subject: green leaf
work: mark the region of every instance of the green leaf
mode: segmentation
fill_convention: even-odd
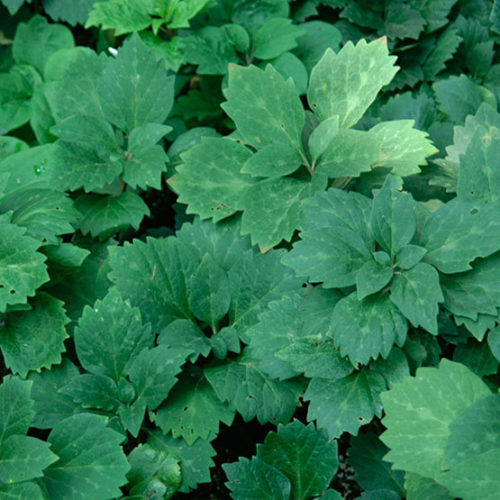
[[[141,444],[133,449],[128,458],[131,468],[127,475],[131,496],[142,496],[148,498],[160,498],[169,499],[175,493],[182,482],[182,476],[179,462],[177,457],[170,453],[156,449],[147,444]]]
[[[238,462],[224,464],[223,468],[229,480],[226,485],[231,492],[231,495],[234,500],[289,500],[291,492],[291,484],[287,477],[274,467],[267,464],[255,456],[251,460],[241,457]]]
[[[189,301],[190,309],[196,318],[210,325],[213,331],[221,319],[226,315],[229,310],[231,300],[231,296],[227,274],[215,261],[209,254],[205,254],[195,272],[191,278],[190,286]]]
[[[500,306],[500,291],[497,273],[499,260],[500,256],[495,255],[486,259],[479,260],[474,263],[471,271],[449,275],[442,275],[440,279],[442,289],[444,296],[444,305],[448,310],[454,314],[474,320],[478,319],[478,314],[484,314],[497,315],[497,307]]]
[[[387,294],[379,294],[360,300],[355,291],[337,302],[332,315],[328,335],[333,338],[336,346],[340,348],[341,356],[348,356],[353,365],[366,364],[380,354],[386,359],[394,343],[403,344],[406,338],[407,326],[406,320],[402,315],[391,303]]]
[[[403,485],[403,475],[402,471],[393,471],[389,463],[383,460],[383,456],[387,453],[388,449],[373,433],[367,433],[351,438],[351,446],[349,449],[349,463],[353,468],[355,472],[355,479],[364,490],[373,490],[386,489],[397,492],[401,497],[405,497],[405,491]]]
[[[388,55],[387,44],[384,37],[368,44],[362,39],[355,47],[349,40],[336,55],[331,49],[327,50],[319,62],[312,70],[308,94],[308,101],[311,108],[322,121],[336,114],[340,117],[340,128],[349,128],[356,124],[373,101],[382,87],[391,81],[397,70],[394,64],[396,57]]]
[[[207,357],[212,348],[211,342],[194,321],[183,319],[176,319],[164,329],[157,339],[157,343],[176,348],[179,347],[184,347],[192,351],[189,360],[194,363],[200,355]]]
[[[410,0],[410,4],[416,8],[421,14],[427,23],[426,30],[427,33],[433,32],[448,22],[447,17],[451,9],[457,0]]]
[[[186,28],[190,26],[189,20],[195,17],[199,13],[213,6],[214,4],[213,0],[190,0],[192,1],[177,2],[173,11],[171,19],[167,21],[167,26],[171,29]]]
[[[402,383],[394,385],[390,391],[381,395],[386,415],[382,422],[387,429],[380,438],[391,450],[384,458],[394,464],[394,468],[416,473],[426,477],[437,479],[444,466],[446,444],[451,433],[450,426],[456,418],[466,410],[476,401],[491,394],[487,386],[467,368],[460,364],[443,359],[438,368],[430,367],[418,368],[416,377],[407,377]]]
[[[238,58],[232,43],[223,27],[210,26],[206,26],[190,35],[182,39],[182,48],[187,62],[193,64],[198,65],[197,73],[203,75],[223,75],[227,73],[229,63],[238,63]]]
[[[69,396],[73,399],[73,401],[84,408],[96,409],[113,412],[118,408],[119,395],[117,386],[111,378],[105,376],[90,374],[83,374],[75,377],[58,391]]]
[[[377,242],[381,245],[384,250],[392,255],[396,254],[400,249],[411,241],[416,231],[415,203],[409,193],[402,192],[402,182],[400,178],[393,176],[388,176],[383,186],[374,196],[371,217],[371,225],[374,236]]]
[[[148,444],[158,450],[173,454],[179,458],[181,465],[182,483],[179,491],[186,493],[190,491],[190,488],[194,488],[200,483],[206,483],[211,481],[209,468],[215,465],[211,458],[215,455],[215,451],[208,441],[198,439],[191,447],[182,439],[174,439],[171,435],[166,435],[158,431],[149,432]]]
[[[500,328],[498,327],[491,329],[491,330],[488,335],[488,344],[490,348],[492,353],[495,357],[496,359],[500,361]]]
[[[444,301],[439,280],[439,275],[435,268],[425,263],[420,263],[411,269],[403,272],[395,277],[391,286],[391,290],[390,299],[411,323],[416,327],[420,326],[433,334],[437,334],[438,330],[437,320],[438,308],[438,303]]]
[[[339,118],[336,114],[327,119],[319,123],[319,124],[311,133],[308,140],[309,150],[314,164],[320,156],[328,149],[338,132],[339,126]]]
[[[379,395],[386,387],[383,377],[376,373],[364,370],[344,378],[332,381],[318,378],[313,378],[310,383],[303,399],[310,401],[307,420],[316,420],[317,426],[326,429],[331,439],[338,437],[345,431],[355,435],[361,425],[369,423],[375,415],[380,416],[382,412],[382,406]]]
[[[49,24],[47,20],[43,17],[36,15],[31,18],[27,23],[21,23],[18,25],[12,49],[14,58],[18,64],[28,64],[36,68],[42,75],[45,64],[51,55],[61,49],[73,48],[74,44],[74,40],[71,31],[65,26],[58,24]]]
[[[277,144],[270,144],[259,150],[246,161],[241,170],[242,173],[251,175],[253,177],[276,177],[285,176],[294,172],[299,168],[302,163],[302,159],[297,151],[284,144],[279,143]]]
[[[412,8],[410,5],[398,3],[389,3],[386,8],[385,13],[385,19],[384,32],[391,38],[409,38],[417,40],[426,23],[419,10]]]
[[[243,26],[236,24],[226,24],[221,27],[229,41],[234,47],[237,52],[243,53],[247,52],[250,46],[250,38],[248,33]]]
[[[33,88],[29,81],[23,76],[22,72],[12,70],[10,73],[0,73],[0,102],[1,106],[0,117],[0,131],[2,134],[15,129],[23,125],[29,121],[32,115],[31,97],[33,94]]]
[[[437,500],[454,500],[455,497],[444,487],[433,480],[413,473],[407,472],[405,475],[405,481],[404,483],[407,494],[407,500],[426,500],[430,498]]]
[[[150,16],[150,12],[154,2],[150,0],[126,0],[125,2],[121,0],[113,0],[107,1],[95,2],[86,22],[85,27],[100,26],[102,30],[111,29],[115,30],[116,36],[136,31],[140,31],[150,26],[152,21]]]
[[[188,300],[189,278],[194,272],[198,264],[195,250],[185,243],[173,237],[162,239],[148,238],[145,243],[136,239],[132,244],[127,243],[122,247],[113,247],[109,249],[111,271],[108,277],[116,286],[122,297],[129,300],[132,306],[139,308],[144,321],[151,323],[153,331],[160,332],[171,322],[179,318],[190,319]]]
[[[419,167],[427,164],[426,158],[438,152],[431,142],[428,138],[428,134],[414,128],[414,120],[394,120],[392,121],[379,123],[369,130],[369,134],[376,139],[378,145],[381,151],[380,159],[376,162],[375,167],[381,167],[390,168],[392,173],[401,176],[407,176],[421,172]]]
[[[497,465],[500,459],[500,451],[498,448],[489,451],[481,455],[473,457],[457,465],[449,471],[441,474],[437,481],[447,487],[454,497],[458,496],[472,500],[495,500],[500,484]]]
[[[157,411],[155,421],[165,434],[171,431],[174,438],[182,437],[191,446],[198,438],[205,439],[210,439],[218,434],[220,422],[231,426],[234,416],[234,410],[232,410],[216,396],[214,390],[202,374],[188,373],[174,386],[167,399]]]
[[[410,269],[420,262],[426,253],[428,251],[424,248],[416,245],[403,245],[396,254],[395,259],[396,265],[400,268],[405,270]]]
[[[93,308],[86,306],[74,332],[74,339],[79,361],[86,370],[97,375],[107,376],[118,382],[133,360],[144,348],[153,346],[154,340],[150,325],[146,325],[142,323],[140,311],[136,307],[131,307],[129,302],[122,299],[116,290],[112,290],[103,300],[97,300]]]
[[[325,172],[330,177],[357,177],[363,172],[369,171],[374,164],[378,163],[382,155],[377,139],[368,132],[360,130],[343,130],[336,133],[334,138],[323,154],[317,167],[319,172]]]
[[[36,251],[40,245],[38,241],[26,235],[26,229],[10,223],[10,218],[9,214],[0,215],[0,312],[5,312],[8,305],[13,305],[26,303],[29,296],[35,295],[36,289],[49,280],[44,262],[47,257]]]
[[[129,136],[128,143],[128,149],[125,154],[125,158],[123,180],[133,188],[139,187],[145,189],[150,186],[156,189],[161,189],[162,173],[166,171],[166,163],[168,159],[162,146],[155,144],[166,134],[171,131],[171,127],[154,123],[148,123],[132,130]]]
[[[87,20],[90,11],[95,0],[72,0],[70,3],[65,0],[44,0],[43,5],[45,10],[53,20],[66,22],[73,26],[77,24],[84,24]]]
[[[454,122],[460,124],[464,122],[467,115],[474,115],[482,103],[485,102],[496,108],[496,100],[493,94],[484,87],[480,86],[464,74],[457,76],[451,76],[445,80],[440,80],[433,84],[434,89],[440,110],[444,113]]]
[[[51,497],[56,498],[70,497],[74,499],[96,499],[121,496],[119,487],[126,483],[125,475],[130,467],[120,445],[124,437],[106,426],[106,420],[99,416],[90,414],[79,414],[66,419],[55,426],[48,438],[52,451],[60,458],[57,462],[44,471],[43,483]]]
[[[500,201],[500,176],[498,172],[498,160],[500,153],[500,129],[494,127],[487,129],[476,125],[476,130],[470,139],[465,154],[460,156],[460,167],[457,194],[461,199],[479,202],[481,201],[496,202]]]
[[[187,212],[199,214],[202,219],[211,218],[216,222],[231,215],[241,209],[241,198],[245,191],[255,182],[250,176],[240,173],[243,166],[251,156],[250,150],[238,143],[226,138],[204,138],[201,144],[194,147],[182,155],[183,164],[177,168],[177,174],[169,180],[170,184],[179,195],[178,202],[188,204]],[[198,188],[203,185],[203,189]]]
[[[306,67],[300,59],[290,52],[286,52],[271,61],[273,65],[283,77],[285,80],[292,79],[299,95],[303,95],[307,92],[308,75]]]
[[[227,101],[221,105],[224,110],[235,123],[238,130],[245,142],[259,148],[275,143],[285,144],[294,149],[301,151],[301,136],[305,121],[305,113],[294,84],[291,80],[286,80],[269,64],[264,71],[252,65],[250,67],[232,66],[229,73],[228,87],[223,91]]]
[[[440,35],[435,46],[425,61],[423,68],[422,67],[426,81],[430,81],[434,79],[436,75],[445,69],[447,61],[451,59],[462,41],[462,37],[458,35],[455,29],[450,26]]]
[[[302,205],[304,200],[310,197],[313,191],[323,190],[326,186],[326,178],[317,175],[314,182],[309,182],[289,177],[277,177],[264,180],[250,186],[241,197],[241,207],[244,211],[242,218],[241,234],[250,234],[252,243],[259,245],[262,251],[266,251],[279,243],[283,240],[290,241],[295,231],[300,227],[303,216]],[[275,214],[280,214],[279,218]]]
[[[24,500],[29,497],[32,500],[43,500],[44,498],[42,491],[38,485],[34,482],[25,482],[21,483],[13,484],[10,485],[0,486],[0,498],[4,498],[10,500]]]
[[[390,267],[385,266],[374,260],[369,260],[360,269],[356,275],[357,297],[359,301],[370,295],[379,291],[390,282],[394,274],[394,270]]]
[[[253,53],[254,57],[265,60],[276,58],[283,53],[297,47],[297,39],[306,33],[301,27],[293,25],[291,19],[277,18],[270,18],[255,32],[253,40]]]
[[[306,33],[298,39],[298,47],[293,52],[302,60],[306,67],[309,74],[313,68],[319,61],[327,48],[331,48],[335,52],[338,50],[342,41],[342,34],[335,26],[329,23],[318,20],[315,20],[299,24],[301,28],[306,30]]]
[[[61,421],[81,411],[81,408],[68,396],[59,391],[59,390],[74,378],[79,375],[78,369],[67,359],[61,364],[53,367],[49,370],[44,370],[39,373],[35,372],[31,372],[28,377],[33,384],[32,387],[31,396],[34,402],[34,408],[36,415],[31,426],[42,429],[51,429]]]
[[[82,218],[79,222],[79,228],[84,235],[89,234],[95,238],[106,239],[117,232],[125,230],[132,226],[135,230],[139,229],[141,223],[144,217],[150,215],[149,208],[139,195],[132,191],[126,191],[116,196],[107,196],[88,194],[84,194],[75,199],[75,208],[82,214]]]
[[[263,444],[257,445],[257,458],[283,473],[291,481],[293,497],[299,499],[305,499],[319,495],[326,489],[332,480],[338,466],[337,443],[330,441],[326,432],[322,429],[316,430],[312,424],[306,426],[297,420],[285,426],[279,424],[277,432],[268,433]]]
[[[230,408],[239,412],[246,422],[256,417],[261,424],[268,422],[276,423],[286,421],[291,417],[298,403],[298,398],[302,389],[302,384],[297,381],[285,381],[279,382],[270,377],[259,369],[255,359],[247,352],[233,360],[211,366],[205,369],[205,375],[208,381],[214,389],[219,399],[228,402]]]
[[[450,435],[446,446],[445,467],[453,470],[455,466],[474,457],[478,457],[491,450],[499,451],[500,445],[500,398],[498,394],[492,394],[474,402],[470,407],[450,424]]]
[[[431,214],[425,222],[419,244],[428,250],[423,260],[434,265],[443,273],[454,273],[471,270],[470,262],[479,257],[486,257],[499,250],[500,226],[499,208],[497,204],[482,204],[455,198]]]
[[[30,396],[32,384],[31,382],[22,380],[16,377],[8,376],[4,376],[0,389],[0,443],[4,443],[7,438],[14,435],[25,435],[32,423],[35,416],[33,409],[33,401]]]
[[[70,321],[66,315],[62,302],[45,293],[38,293],[36,297],[31,303],[32,309],[26,311],[12,312],[6,318],[4,327],[0,331],[0,345],[6,364],[14,373],[18,373],[25,377],[28,371],[49,368],[53,365],[61,362],[61,354],[65,351],[64,340],[69,337],[64,326]]]
[[[167,70],[164,63],[156,58],[155,51],[144,44],[138,35],[133,35],[130,39],[126,40],[118,52],[118,57],[109,60],[98,82],[97,86],[105,117],[112,123],[128,134],[137,127],[152,122],[160,124],[164,122],[173,105],[174,91],[174,78],[167,76]]]

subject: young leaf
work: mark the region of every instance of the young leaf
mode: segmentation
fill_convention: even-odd
[[[381,395],[386,415],[382,422],[387,429],[381,436],[382,441],[392,450],[384,458],[393,463],[395,468],[416,473],[428,478],[437,478],[444,466],[446,444],[450,435],[450,426],[454,420],[476,401],[492,393],[482,380],[462,365],[443,359],[438,368],[430,367],[418,368],[416,378],[408,377],[402,383],[394,385],[392,389]]]
[[[341,356],[348,356],[355,367],[358,363],[367,364],[371,358],[375,358],[381,353],[383,357],[387,357],[394,343],[402,344],[406,338],[407,326],[405,318],[391,303],[387,294],[378,294],[359,300],[358,293],[354,292],[339,301],[334,308],[328,333],[334,340],[335,345],[340,348]]]
[[[306,426],[299,421],[295,420],[287,425],[279,425],[277,432],[272,432],[267,435],[264,443],[257,446],[257,458],[283,473],[291,481],[293,497],[299,499],[306,499],[321,494],[328,486],[332,480],[338,466],[337,443],[329,440],[328,436],[324,430],[316,430],[312,424]]]
[[[410,245],[405,245],[396,253],[395,260],[396,265],[400,268],[405,270],[410,269],[420,262],[426,253],[427,251],[425,248],[415,245],[408,244]]]
[[[187,374],[174,386],[167,399],[157,410],[155,420],[164,433],[171,431],[174,438],[182,437],[191,446],[198,438],[205,439],[210,439],[218,433],[220,422],[231,426],[234,416],[234,411],[218,398],[212,387],[201,373],[197,374]]]
[[[103,410],[109,412],[115,412],[119,404],[119,392],[116,384],[110,377],[91,374],[82,374],[75,377],[67,384],[61,388],[58,392],[70,396],[74,402],[84,408]]]
[[[143,43],[138,35],[134,35],[120,47],[117,58],[109,60],[98,82],[97,86],[105,118],[125,132],[129,133],[135,128],[148,123],[163,123],[172,108],[174,93],[174,78],[167,76],[167,71],[164,63],[156,58],[154,49],[148,47]]]
[[[125,475],[130,467],[120,445],[124,437],[106,426],[106,420],[99,416],[90,414],[79,414],[68,418],[55,426],[48,438],[52,450],[60,459],[45,471],[42,481],[50,496],[55,498],[69,497],[80,500],[120,496],[120,487],[126,483]]]
[[[340,128],[349,128],[356,124],[373,101],[382,87],[390,82],[398,69],[394,64],[396,56],[388,56],[387,43],[384,37],[368,44],[362,39],[355,47],[350,41],[336,54],[329,48],[312,71],[308,93],[308,101],[311,107],[322,121],[334,115],[339,115],[340,123]]]
[[[316,420],[317,426],[326,429],[331,439],[339,436],[346,431],[356,435],[360,426],[371,421],[374,415],[380,416],[382,412],[382,406],[379,395],[385,388],[385,381],[381,375],[367,370],[363,370],[344,378],[332,381],[318,378],[312,379],[305,394],[304,399],[310,401],[307,420]]]
[[[229,86],[223,91],[227,101],[221,105],[224,110],[236,124],[238,130],[245,142],[258,148],[275,143],[285,144],[294,149],[301,151],[301,136],[305,121],[305,113],[292,80],[287,81],[269,64],[264,71],[254,66],[245,67],[237,66],[231,67],[229,74]]]
[[[194,321],[183,319],[177,319],[172,322],[162,331],[157,340],[157,344],[177,348],[183,347],[192,350],[189,360],[194,363],[200,355],[207,357],[212,348],[210,340],[198,326]]]
[[[45,293],[38,293],[36,297],[31,303],[32,309],[25,311],[12,312],[6,317],[5,324],[0,330],[0,345],[6,364],[13,373],[20,373],[24,378],[29,371],[44,368],[49,368],[53,365],[61,362],[61,355],[65,350],[64,341],[68,336],[65,326],[70,320],[66,315],[62,302]]]
[[[130,306],[129,302],[122,299],[116,290],[112,290],[103,300],[96,301],[93,308],[86,306],[74,332],[75,345],[79,361],[86,370],[97,375],[106,376],[118,382],[133,360],[144,348],[153,346],[154,340],[150,325],[143,325],[139,309]]]
[[[317,159],[327,150],[337,134],[339,127],[339,118],[337,115],[333,115],[320,123],[311,133],[308,140],[309,149],[313,162],[316,163]]]
[[[291,492],[291,484],[287,477],[274,467],[254,456],[251,460],[241,457],[238,462],[224,464],[223,468],[229,480],[226,484],[231,491],[232,498],[236,500],[289,500]]]
[[[253,40],[253,53],[254,57],[265,60],[273,59],[285,52],[297,47],[297,38],[305,34],[305,31],[299,26],[292,25],[292,20],[281,18],[270,18],[255,32]]]
[[[357,299],[361,300],[370,295],[379,291],[390,282],[394,274],[394,270],[390,267],[385,266],[374,260],[369,260],[362,266],[356,275]]]
[[[259,150],[248,159],[243,166],[240,172],[256,177],[277,177],[289,175],[297,170],[302,163],[302,159],[297,151],[284,144],[278,143],[268,145]]]
[[[411,269],[403,272],[395,277],[391,287],[390,299],[411,323],[416,327],[421,326],[433,334],[437,334],[438,330],[437,320],[438,308],[438,303],[444,301],[439,281],[439,275],[435,268],[425,263],[420,263]]]

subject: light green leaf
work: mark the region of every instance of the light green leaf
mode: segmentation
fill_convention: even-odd
[[[18,373],[25,377],[28,371],[49,368],[53,365],[61,362],[61,354],[65,351],[64,340],[69,337],[64,326],[70,321],[65,312],[63,302],[41,291],[31,303],[32,309],[26,311],[12,312],[6,317],[4,326],[0,330],[0,345],[6,364],[14,373]]]
[[[328,335],[333,338],[336,346],[340,348],[340,355],[349,357],[353,365],[366,364],[380,354],[386,359],[394,343],[402,344],[406,338],[407,326],[406,320],[402,315],[391,303],[387,294],[378,294],[359,300],[358,293],[354,292],[337,302],[332,315]]]
[[[241,234],[250,234],[252,243],[259,246],[263,252],[280,243],[283,240],[290,241],[295,231],[300,228],[303,216],[302,205],[304,200],[311,196],[312,192],[324,189],[326,185],[326,178],[317,176],[314,183],[288,177],[277,177],[264,180],[250,186],[242,196],[241,207],[244,211],[242,218]]]
[[[427,133],[414,128],[414,120],[395,120],[387,122],[383,122],[370,129],[368,133],[375,138],[381,151],[381,156],[373,167],[383,167],[390,168],[392,173],[402,176],[407,176],[421,172],[419,167],[427,164],[426,158],[438,152],[429,139]]]
[[[140,312],[137,308],[131,307],[129,302],[122,299],[116,290],[112,290],[103,300],[97,300],[93,308],[86,306],[74,332],[74,339],[79,361],[86,370],[97,375],[107,376],[118,382],[133,360],[145,347],[152,347],[154,343],[154,336],[151,331],[150,325],[143,325]]]
[[[454,420],[476,401],[491,394],[487,386],[467,368],[460,364],[443,359],[438,368],[430,367],[418,368],[416,377],[408,377],[402,383],[394,385],[390,391],[381,395],[386,415],[382,422],[387,429],[380,438],[391,450],[384,458],[394,464],[394,468],[416,473],[429,478],[437,479],[445,464],[445,448],[451,432],[450,427]]]
[[[297,39],[306,33],[304,29],[299,26],[293,25],[291,19],[279,18],[270,18],[255,33],[253,39],[253,53],[254,57],[265,60],[276,58],[283,53],[297,47]]]
[[[71,397],[75,403],[84,408],[96,409],[111,412],[115,412],[119,404],[119,394],[117,385],[110,377],[91,374],[83,374],[75,377],[58,391]]]
[[[492,353],[495,357],[496,359],[500,361],[500,327],[492,328],[488,335],[488,344],[490,348]]]
[[[439,275],[435,268],[425,263],[420,263],[411,269],[403,272],[395,277],[391,286],[391,290],[390,299],[411,323],[416,327],[420,326],[433,334],[438,334],[437,316],[439,307],[437,303],[445,301],[444,300],[439,281]]]
[[[36,68],[42,75],[45,64],[51,55],[61,49],[72,48],[74,45],[74,41],[71,31],[65,26],[58,24],[50,24],[43,16],[35,15],[26,23],[21,23],[18,25],[12,49],[14,58],[18,64],[28,64]]]
[[[182,439],[174,439],[171,435],[166,435],[159,431],[148,432],[149,435],[147,443],[153,448],[176,456],[180,461],[181,466],[182,482],[179,492],[189,493],[190,488],[196,488],[197,484],[210,482],[211,480],[209,468],[215,465],[212,458],[215,454],[215,451],[208,441],[198,439],[191,447]]]
[[[9,214],[0,215],[0,312],[5,312],[8,305],[25,304],[29,296],[33,296],[37,288],[49,280],[44,262],[47,257],[36,251],[40,245],[38,241],[26,235],[26,229],[10,223],[10,218]]]
[[[316,430],[312,424],[306,426],[297,420],[287,425],[279,425],[277,432],[268,433],[263,444],[257,445],[257,458],[283,473],[291,481],[293,497],[299,499],[305,499],[319,495],[326,489],[332,480],[338,466],[337,442],[329,440],[327,433],[322,429]]]
[[[431,479],[413,473],[407,472],[405,475],[404,485],[407,493],[407,500],[427,500],[431,498],[434,500],[454,500],[455,497],[442,485]]]
[[[44,500],[44,496],[40,487],[34,482],[30,481],[31,482],[26,482],[2,486],[0,486],[0,498],[8,500],[24,500],[28,498],[32,500]]]
[[[223,109],[236,124],[238,131],[246,142],[258,148],[275,143],[288,144],[292,149],[301,150],[301,136],[305,121],[305,113],[294,84],[291,80],[286,80],[269,64],[264,71],[252,65],[250,67],[232,66],[229,73],[229,85],[223,92],[228,101],[222,104]]]
[[[388,449],[373,433],[367,433],[351,438],[351,446],[349,449],[349,463],[353,468],[355,472],[355,479],[360,486],[367,491],[374,490],[388,489],[397,493],[403,498],[405,495],[405,490],[403,486],[403,478],[404,476],[402,471],[393,471],[390,464],[383,460],[383,456],[387,453]]]
[[[309,150],[314,164],[320,156],[327,150],[338,132],[339,126],[339,118],[337,115],[333,115],[320,123],[311,133],[308,140]]]
[[[116,196],[106,196],[90,194],[84,194],[75,199],[75,208],[82,214],[82,218],[79,222],[79,228],[84,235],[89,234],[95,238],[106,239],[118,232],[127,229],[131,226],[137,230],[145,216],[150,215],[149,208],[139,195],[132,191],[126,191]]]
[[[108,1],[95,2],[86,22],[85,28],[89,28],[93,26],[101,26],[102,30],[114,29],[116,36],[136,31],[141,31],[150,26],[152,21],[150,13],[154,4],[153,0],[112,0]]]
[[[174,386],[167,399],[157,411],[155,421],[165,434],[171,431],[174,438],[182,437],[191,446],[198,438],[205,439],[210,439],[218,434],[220,422],[231,426],[234,416],[234,411],[217,397],[212,387],[206,380],[202,373],[188,373]]]
[[[361,267],[356,275],[357,297],[359,301],[370,295],[379,291],[390,282],[394,274],[394,270],[390,267],[385,266],[379,263],[375,260],[369,260]]]
[[[392,255],[396,254],[400,249],[411,241],[416,231],[416,227],[415,204],[410,194],[402,192],[402,179],[391,175],[387,177],[381,189],[376,192],[373,201],[371,217],[371,225],[374,236],[377,242],[381,245],[384,250]]]
[[[231,491],[231,495],[234,500],[289,500],[291,492],[291,484],[287,477],[274,467],[271,466],[256,457],[250,459],[242,457],[238,462],[224,464],[223,468],[229,480],[226,484]]]
[[[379,395],[386,387],[383,377],[376,373],[366,370],[362,370],[342,379],[334,380],[328,380],[317,378],[312,379],[305,394],[304,399],[310,401],[307,420],[316,420],[317,426],[326,429],[331,439],[338,437],[345,431],[355,435],[361,425],[369,423],[375,415],[380,416],[382,412],[382,406]]]
[[[292,79],[299,95],[303,95],[307,92],[308,76],[307,69],[300,59],[290,52],[285,52],[278,57],[272,60],[271,62],[275,69],[282,75],[285,80]]]
[[[116,58],[109,60],[97,84],[104,114],[109,121],[124,131],[129,133],[137,127],[152,122],[160,124],[164,122],[173,105],[174,91],[174,78],[167,75],[167,70],[163,61],[157,59],[154,49],[147,47],[142,41],[138,35],[133,35],[130,39],[126,40],[120,49]]]
[[[186,28],[190,26],[189,20],[196,16],[199,13],[213,6],[215,1],[211,0],[184,0],[176,3],[170,20],[168,20],[167,26],[171,29]]]
[[[177,174],[169,180],[169,183],[179,195],[178,202],[188,204],[187,212],[199,214],[202,219],[211,218],[216,222],[231,215],[241,209],[241,198],[245,191],[255,182],[250,176],[240,173],[243,166],[251,156],[250,150],[238,143],[226,138],[204,138],[201,144],[194,147],[182,155],[183,164],[177,168]],[[201,190],[199,186],[204,186]]]
[[[241,170],[242,173],[251,175],[253,177],[276,177],[285,176],[294,172],[299,168],[303,160],[297,151],[284,144],[279,143],[277,144],[270,144],[259,150],[246,161]]]
[[[66,22],[73,26],[77,24],[85,24],[94,1],[92,0],[72,0],[70,3],[65,0],[44,0],[43,5],[45,10],[53,20]]]
[[[410,269],[420,262],[426,253],[428,251],[424,248],[416,245],[403,245],[396,254],[395,258],[395,262],[398,267],[405,270]]]
[[[25,435],[32,423],[35,416],[33,409],[33,401],[30,397],[32,382],[22,380],[16,377],[8,376],[4,376],[0,389],[0,443],[4,443],[7,438],[14,435]]]
[[[499,170],[500,146],[500,129],[495,127],[487,128],[476,125],[475,131],[468,144],[465,154],[460,156],[460,165],[457,194],[461,199],[479,202],[483,201],[492,202],[498,202],[500,199],[500,177]]]
[[[99,416],[90,414],[79,414],[66,419],[55,426],[48,438],[52,450],[60,459],[44,472],[43,482],[51,498],[71,498],[77,500],[90,500],[120,496],[121,494],[119,487],[126,483],[125,475],[130,467],[120,445],[124,437],[106,426],[106,420]]]
[[[132,305],[139,308],[144,321],[151,323],[153,331],[160,332],[171,322],[179,318],[190,319],[188,300],[189,278],[194,272],[198,264],[196,252],[187,244],[173,237],[162,239],[147,238],[146,242],[135,240],[132,244],[127,243],[122,247],[113,247],[109,249],[111,271],[109,275],[110,280],[114,283],[123,298],[130,301]]]
[[[246,53],[250,46],[250,38],[248,33],[243,26],[236,24],[226,24],[222,26],[223,30],[230,43],[234,46],[235,50],[241,53]]]
[[[443,273],[454,273],[471,270],[470,262],[479,257],[486,257],[500,249],[500,207],[496,204],[482,204],[455,198],[432,213],[425,222],[419,244],[428,250],[423,260],[435,266]]]
[[[359,130],[344,130],[337,132],[330,144],[324,152],[317,167],[319,172],[325,172],[330,177],[357,177],[363,172],[369,171],[373,165],[377,164],[382,156],[382,152],[379,146],[378,139],[373,137],[370,132]]]
[[[449,468],[453,470],[455,466],[474,457],[478,457],[491,450],[500,450],[500,396],[497,394],[492,394],[481,399],[476,400],[471,406],[450,424],[450,435],[446,445],[445,465],[447,469]]]
[[[349,128],[356,124],[373,101],[382,87],[390,82],[398,69],[394,64],[396,57],[388,55],[387,43],[385,37],[368,43],[362,39],[355,47],[349,40],[336,55],[331,49],[327,50],[319,62],[312,70],[308,94],[308,100],[311,107],[321,120],[337,114],[340,119],[340,128]]]
[[[4,134],[21,126],[28,122],[32,115],[32,111],[31,98],[33,94],[33,90],[32,86],[28,80],[24,78],[22,72],[16,71],[12,71],[9,73],[0,73],[0,132]]]
[[[209,254],[205,254],[201,260],[200,264],[191,278],[190,284],[189,301],[190,309],[196,318],[208,324],[214,330],[221,319],[225,316],[229,309],[231,301],[231,297],[228,278],[226,273],[215,261]]]
[[[246,422],[256,417],[261,424],[268,422],[274,423],[288,421],[295,409],[302,389],[301,381],[277,381],[270,377],[259,369],[255,359],[247,352],[235,359],[208,367],[205,371],[205,376],[221,400],[228,402],[230,408],[239,412]]]

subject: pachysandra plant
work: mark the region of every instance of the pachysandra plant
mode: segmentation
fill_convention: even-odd
[[[366,131],[353,128],[376,97],[381,88],[390,82],[396,72],[395,57],[388,55],[385,38],[368,43],[361,41],[355,46],[348,42],[337,54],[329,49],[312,70],[307,95],[310,110],[305,111],[292,80],[286,80],[270,65],[264,70],[252,66],[246,67],[232,66],[229,75],[228,87],[223,91],[227,100],[222,106],[235,123],[238,130],[229,137],[204,139],[201,144],[182,155],[183,163],[169,183],[179,195],[179,201],[188,205],[188,212],[198,214],[202,219],[211,218],[217,222],[237,212],[242,212],[242,234],[250,234],[253,243],[265,251],[285,240],[289,242],[295,231],[302,226],[302,203],[316,192],[325,190],[330,181],[340,186],[376,167],[404,176],[419,172],[427,157],[437,152],[424,133],[413,128],[411,120],[383,122]]]

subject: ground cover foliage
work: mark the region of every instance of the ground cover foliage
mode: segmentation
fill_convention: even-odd
[[[498,497],[500,452],[500,116],[497,105],[500,98],[500,2],[487,0],[386,0],[379,2],[344,0],[30,0],[0,1],[0,499],[251,499],[492,500]]]

